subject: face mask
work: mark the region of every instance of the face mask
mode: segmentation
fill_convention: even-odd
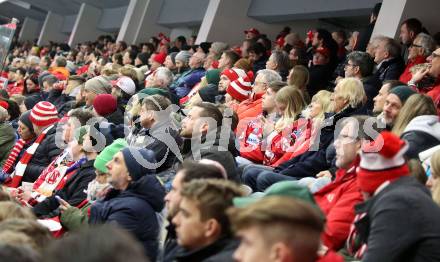
[[[87,200],[92,202],[103,198],[104,196],[104,194],[102,194],[103,190],[107,189],[110,185],[109,183],[100,183],[95,179],[89,183],[87,190]]]

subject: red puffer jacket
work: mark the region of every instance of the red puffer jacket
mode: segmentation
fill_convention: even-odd
[[[348,169],[339,169],[336,174],[336,178],[333,182],[314,194],[315,200],[325,215],[326,217],[326,226],[322,238],[323,244],[331,250],[337,251],[344,246],[344,244],[349,234],[350,227],[355,215],[354,206],[364,200],[363,199],[357,183],[356,169],[359,165],[360,158],[358,156]]]

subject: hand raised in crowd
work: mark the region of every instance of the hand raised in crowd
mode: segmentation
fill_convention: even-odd
[[[414,84],[419,82],[427,75],[429,71],[431,66],[429,64],[425,69],[417,71],[412,77],[409,83],[414,83]]]
[[[59,206],[60,212],[62,213],[67,210],[67,209],[71,207],[71,205],[67,202],[61,198],[57,196],[56,197],[56,198],[58,201],[60,205]]]

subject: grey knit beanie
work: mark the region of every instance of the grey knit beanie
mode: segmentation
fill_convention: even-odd
[[[186,64],[190,63],[189,62],[189,60],[192,55],[189,51],[181,51],[176,55],[175,60],[178,60],[184,62]]]
[[[98,77],[95,77],[86,81],[85,86],[85,90],[92,92],[96,94],[110,94],[111,92],[112,87],[110,82],[108,80],[101,76],[96,76]]]

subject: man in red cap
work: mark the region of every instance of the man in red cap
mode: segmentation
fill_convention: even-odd
[[[246,39],[253,39],[257,38],[260,34],[260,32],[255,28],[251,28],[249,29],[244,31]]]
[[[378,137],[374,143],[363,145],[360,157],[360,164],[357,173],[357,181],[366,201],[354,207],[357,214],[348,239],[348,250],[351,255],[366,262],[373,261],[440,261],[440,225],[438,221],[440,217],[440,209],[433,201],[428,189],[411,175],[409,168],[404,155],[408,148],[407,143],[392,133],[384,130]]]

